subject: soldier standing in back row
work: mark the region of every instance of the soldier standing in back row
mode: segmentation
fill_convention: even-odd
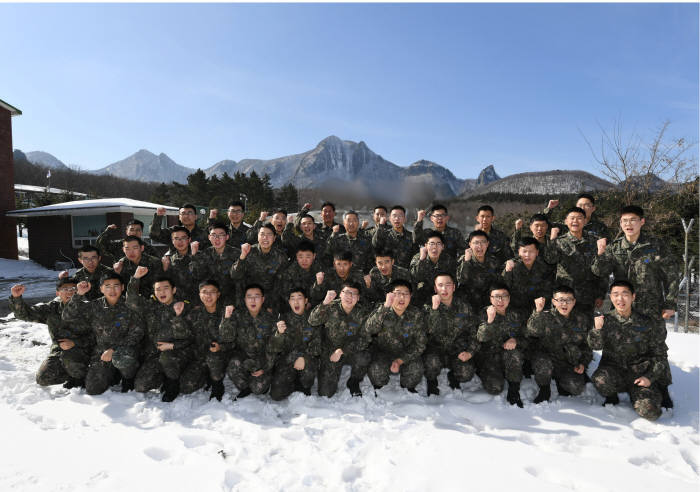
[[[421,245],[420,252],[415,255],[411,261],[410,269],[412,284],[416,286],[416,290],[412,295],[412,304],[421,308],[424,304],[429,303],[431,298],[434,293],[434,282],[435,274],[439,272],[447,272],[453,275],[456,274],[457,263],[455,258],[444,248],[444,238],[440,232],[431,230],[422,235],[425,239],[425,243]]]
[[[244,214],[245,212],[243,203],[239,201],[231,201],[228,206],[227,215],[230,221],[227,232],[229,236],[228,243],[231,246],[240,249],[240,246],[247,241],[247,232],[251,227],[243,222]],[[216,209],[211,209],[209,217],[209,226],[210,226],[217,222],[218,210]]]
[[[384,302],[386,293],[392,281],[398,279],[411,281],[411,276],[408,269],[396,265],[394,260],[393,251],[383,248],[375,251],[375,266],[370,270],[369,279],[366,283],[366,297],[370,304]]]
[[[209,227],[209,240],[212,245],[204,250],[199,250],[199,242],[191,243],[192,259],[190,266],[195,282],[199,283],[203,280],[211,278],[216,279],[221,289],[221,302],[225,305],[240,305],[236,290],[236,283],[231,277],[230,273],[234,263],[240,258],[241,250],[228,244],[228,232],[225,224],[218,222]]]
[[[100,251],[95,246],[89,245],[83,245],[78,252],[78,260],[83,266],[72,276],[76,283],[83,281],[87,281],[92,286],[90,291],[86,295],[87,300],[93,300],[102,296],[98,287],[102,276],[113,272],[112,268],[106,266],[101,263]],[[69,278],[69,272],[65,270],[59,274],[59,279]]]
[[[468,240],[469,248],[465,250],[463,257],[460,259],[457,271],[458,289],[459,297],[463,297],[471,304],[473,311],[477,313],[490,304],[488,288],[492,283],[498,281],[502,268],[502,264],[494,255],[489,252],[489,236],[481,230],[477,230],[470,233]]]
[[[409,268],[411,260],[417,249],[414,244],[412,233],[405,229],[404,225],[406,216],[406,212],[405,208],[399,205],[395,205],[391,209],[389,217],[392,228],[387,230],[383,227],[377,227],[372,238],[372,244],[375,250],[384,248],[391,249],[394,253],[394,258],[397,265],[405,268]],[[387,222],[383,217],[380,221],[380,226],[382,226]]]
[[[190,246],[190,234],[188,229],[182,226],[176,226],[172,228],[171,239],[174,251],[166,253],[162,260],[164,269],[169,277],[173,280],[174,284],[178,286],[177,295],[177,300],[187,300],[192,305],[197,304],[199,300],[197,289],[197,282],[194,277],[191,270],[191,263],[193,258]]]
[[[374,254],[371,239],[363,230],[359,229],[359,217],[356,211],[350,210],[343,215],[343,221],[345,232],[340,232],[340,226],[334,226],[333,231],[328,240],[328,251],[331,255],[338,251],[351,251],[353,256],[353,265],[364,274],[367,274],[373,266]]]
[[[495,218],[495,213],[493,208],[489,205],[483,205],[477,209],[475,230],[480,230],[484,232],[488,235],[489,241],[488,251],[502,264],[514,256],[513,252],[510,246],[510,241],[506,234],[499,230],[493,227],[493,222]]]
[[[126,282],[133,276],[138,266],[145,266],[148,270],[148,274],[141,286],[141,294],[145,297],[150,297],[153,293],[152,283],[155,277],[163,273],[163,265],[164,261],[159,258],[148,255],[144,253],[144,243],[140,238],[133,236],[127,236],[123,241],[123,250],[124,256],[113,265],[114,272],[121,275]]]
[[[102,256],[106,257],[106,261],[111,265],[122,256],[122,239],[110,240],[109,233],[117,228],[117,224],[109,224],[104,232],[99,235],[94,245],[102,251]],[[144,225],[141,220],[133,219],[126,223],[125,236],[135,236],[142,239]],[[151,256],[160,257],[160,255],[152,245],[148,244],[144,242],[144,253]]]
[[[429,219],[433,224],[434,230],[442,234],[446,253],[456,261],[467,246],[462,233],[456,228],[449,226],[448,222],[450,218],[446,207],[441,204],[434,204],[429,211]],[[419,210],[413,232],[414,244],[419,245],[423,245],[427,240],[426,234],[431,230],[424,230],[423,225],[423,221],[426,214],[425,210]]]
[[[200,243],[200,248],[204,249],[210,245],[207,236],[207,231],[201,228],[197,224],[197,211],[195,206],[189,203],[182,206],[179,210],[179,220],[181,225],[187,228],[190,232],[190,237],[192,242],[196,241]],[[149,231],[149,236],[152,241],[157,241],[167,245],[172,253],[172,244],[170,243],[172,227],[167,227],[167,223],[163,225],[166,215],[166,211],[164,207],[159,207],[154,215]]]

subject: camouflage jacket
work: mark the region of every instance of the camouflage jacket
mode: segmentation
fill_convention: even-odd
[[[655,321],[634,310],[629,318],[625,318],[614,312],[605,315],[604,326],[599,330],[591,329],[588,334],[588,340],[590,347],[594,350],[602,350],[601,366],[609,364],[629,371],[634,378],[646,376],[652,383],[665,376],[665,362],[667,358],[667,347],[665,343],[665,334],[662,330],[654,329]]]
[[[448,225],[441,233],[444,237],[445,245],[444,252],[449,254],[456,262],[458,257],[464,254],[465,249],[468,247],[462,233],[458,229]],[[418,221],[414,224],[413,237],[413,243],[419,247],[425,245],[427,239],[427,234],[433,230],[431,229],[424,229],[423,225],[423,221]]]
[[[608,227],[603,223],[595,218],[595,216],[591,216],[589,222],[584,226],[583,231],[592,235],[597,239],[602,238],[606,238],[609,244],[612,237]],[[568,231],[568,227],[562,223],[551,222],[550,218],[552,210],[546,207],[543,211],[543,213],[550,221],[551,227],[556,227],[560,229],[559,235],[562,235]]]
[[[490,253],[498,259],[502,264],[509,259],[511,259],[515,256],[510,246],[510,240],[505,233],[493,227],[487,234],[489,238],[489,244],[487,252]]]
[[[153,293],[153,282],[156,277],[163,273],[163,268],[161,258],[153,257],[142,253],[140,261],[137,264],[123,256],[119,261],[123,264],[120,274],[126,285],[132,276],[133,277],[138,266],[144,266],[148,268],[148,272],[141,280],[140,284],[141,294],[145,297],[150,297]]]
[[[123,297],[112,307],[104,297],[88,302],[83,295],[75,294],[63,309],[62,319],[69,323],[81,323],[92,328],[95,336],[96,352],[101,353],[110,348],[115,350],[125,347],[137,349],[140,345],[144,335],[143,319],[134,311],[129,309]]]
[[[413,286],[410,272],[405,268],[395,265],[394,265],[390,276],[384,276],[377,267],[373,267],[369,273],[371,280],[370,287],[366,291],[366,296],[370,303],[379,302],[383,303],[386,299],[386,295],[389,284],[394,280],[400,279],[411,283],[415,291],[415,286]]]
[[[499,279],[503,264],[494,256],[487,252],[483,263],[478,261],[474,255],[469,261],[464,261],[464,256],[460,261],[457,270],[457,278],[459,295],[465,297],[471,304],[474,311],[478,312],[484,307],[490,305],[489,293],[488,290],[489,286]]]
[[[308,322],[313,326],[323,325],[321,332],[321,356],[327,358],[339,347],[346,354],[353,354],[367,349],[371,340],[365,331],[364,326],[368,313],[367,309],[358,303],[349,314],[342,308],[340,299],[332,300],[328,305],[320,304],[313,309],[309,316]]]
[[[416,307],[409,305],[400,317],[392,307],[387,308],[383,305],[379,305],[368,318],[365,327],[366,332],[373,337],[372,344],[373,349],[388,354],[393,358],[401,359],[405,362],[413,361],[421,356],[425,350],[427,343],[427,329],[424,311]]]
[[[309,313],[305,311],[302,316],[290,311],[280,316],[280,320],[285,322],[286,326],[285,332],[280,334],[275,327],[274,332],[269,341],[269,351],[274,354],[275,360],[287,364],[293,364],[298,357],[303,357],[307,360],[318,357],[321,350],[321,340],[320,329],[308,323]]]
[[[551,300],[554,279],[553,270],[538,256],[530,269],[528,269],[519,257],[516,261],[513,270],[509,272],[504,269],[502,273],[503,279],[510,289],[511,299],[510,303],[514,307],[522,310],[529,311],[534,308],[534,299],[541,297]]]
[[[259,284],[265,289],[265,297],[271,300],[276,299],[275,290],[275,280],[278,273],[288,265],[287,256],[278,248],[273,248],[266,254],[262,252],[259,245],[255,244],[251,248],[250,252],[245,259],[238,259],[231,268],[231,277],[235,280],[242,282],[243,285],[254,282]]]
[[[196,359],[204,360],[208,353],[212,342],[220,342],[219,330],[223,317],[223,304],[219,301],[215,313],[209,313],[202,304],[194,307],[187,313],[172,318],[173,330],[182,333],[190,332],[193,338]]]
[[[256,220],[254,223],[246,233],[247,244],[255,245],[258,244],[258,234],[263,224],[267,222],[264,221]],[[282,252],[286,257],[289,257],[291,252],[287,250],[287,246],[283,243],[281,235],[283,231],[279,232],[276,231],[275,239],[272,245],[272,249]]]
[[[375,230],[372,242],[375,251],[381,248],[387,248],[393,251],[396,265],[408,268],[410,264],[411,259],[418,249],[413,242],[413,233],[404,228],[403,233],[398,233],[394,228],[388,229],[380,227]]]
[[[156,241],[161,243],[167,245],[171,252],[175,251],[171,241],[172,227],[163,227],[163,220],[165,216],[154,214],[153,220],[149,229],[149,236],[152,241]],[[190,231],[191,242],[198,241],[200,250],[205,249],[211,245],[208,238],[208,232],[195,224],[194,228]]]
[[[293,258],[300,242],[305,239],[313,243],[315,251],[316,261],[320,263],[326,267],[332,265],[332,257],[330,257],[328,250],[327,238],[319,233],[314,232],[312,241],[295,231],[294,224],[287,223],[281,237],[281,242],[284,246],[290,257]]]
[[[235,310],[231,317],[223,319],[220,326],[220,338],[222,345],[228,348],[235,348],[245,354],[246,358],[243,362],[243,367],[250,372],[254,372],[260,369],[267,371],[271,370],[274,364],[274,357],[268,349],[269,340],[276,329],[276,316],[262,309],[254,318],[246,308]]]
[[[366,287],[362,272],[353,265],[350,270],[346,279],[344,280],[340,278],[334,268],[327,269],[324,273],[324,278],[322,283],[318,285],[315,280],[311,290],[311,304],[315,306],[323,301],[326,295],[329,290],[334,290],[339,297],[340,293],[340,287],[345,282],[353,282],[358,284],[360,288],[360,300],[366,300]]]
[[[231,270],[233,266],[239,259],[242,250],[233,247],[226,244],[221,255],[218,254],[212,246],[202,251],[198,251],[196,255],[192,256],[190,268],[196,284],[206,279],[213,278],[218,282],[221,290],[222,301],[226,304],[232,303],[237,299],[236,286],[236,282],[231,276]]]
[[[421,307],[428,302],[434,293],[434,278],[437,273],[446,272],[456,275],[457,261],[444,249],[435,263],[428,257],[422,260],[420,258],[420,253],[415,254],[411,261],[410,268],[412,283],[415,287],[413,291],[412,300],[411,304]]]
[[[427,348],[454,357],[464,351],[469,352],[472,356],[479,350],[479,343],[477,339],[477,331],[478,323],[469,303],[454,298],[450,306],[440,303],[438,309],[433,309],[431,305],[425,305],[424,309],[426,313],[428,332]]]
[[[519,229],[515,229],[511,238],[511,248],[514,253],[514,257],[518,257],[518,242],[525,237],[534,237],[528,232],[525,236],[523,233],[523,228]],[[543,257],[546,249],[550,244],[551,240],[549,239],[549,235],[546,235],[544,241],[545,242],[539,242],[539,246],[538,250],[539,252],[538,256]]]
[[[191,271],[191,265],[193,257],[189,251],[185,256],[176,251],[171,254],[167,255],[170,260],[170,265],[166,273],[173,281],[177,289],[176,294],[176,299],[181,300],[187,300],[193,304],[199,303],[198,290],[198,283]]]
[[[508,308],[505,315],[496,314],[495,320],[491,323],[487,323],[487,314],[485,309],[481,311],[477,335],[477,339],[480,343],[480,351],[484,354],[492,354],[500,352],[504,350],[503,345],[508,339],[513,338],[516,340],[516,348],[522,351],[527,350],[526,335],[526,322],[521,312],[517,310]]]
[[[275,282],[276,289],[278,292],[280,300],[280,307],[287,303],[289,293],[293,288],[302,287],[305,291],[307,299],[311,300],[311,290],[316,280],[315,275],[320,271],[324,271],[318,262],[314,261],[308,271],[300,267],[297,261],[293,261],[284,269],[278,272]]]
[[[617,239],[608,245],[604,254],[595,258],[592,263],[592,273],[606,278],[611,272],[616,280],[627,280],[635,286],[636,297],[634,305],[635,309],[655,319],[659,318],[663,309],[671,309],[676,310],[676,300],[680,278],[679,266],[677,261],[670,252],[665,242],[659,239],[646,234],[641,234],[636,243],[632,244],[624,236]]]
[[[235,228],[232,223],[229,223],[227,230],[229,237],[227,244],[232,247],[240,249],[240,247],[242,244],[247,242],[247,233],[251,228],[247,223],[242,222],[238,228]],[[208,225],[211,226],[217,222],[217,219],[213,219],[209,218],[208,221]]]
[[[355,238],[351,238],[347,233],[333,233],[328,239],[327,250],[330,257],[337,251],[341,251],[346,250],[352,252],[353,258],[353,265],[364,273],[368,273],[373,266],[374,258],[374,250],[372,246],[372,239],[364,231],[359,230]]]
[[[95,270],[95,272],[91,273],[84,267],[80,268],[73,276],[77,282],[86,281],[91,284],[91,288],[84,296],[89,300],[94,300],[103,296],[99,289],[101,277],[107,274],[113,273],[113,269],[102,264],[98,264]]]
[[[589,318],[575,312],[571,312],[568,318],[562,315],[553,307],[551,310],[539,312],[533,311],[527,323],[527,336],[531,339],[530,348],[535,351],[542,352],[551,357],[554,363],[574,367],[580,364],[586,366],[592,361],[592,351],[589,346],[587,338],[591,323]]]
[[[114,263],[115,261],[123,256],[123,239],[110,239],[112,229],[105,229],[97,238],[95,245],[100,251],[102,257],[106,257],[110,264]],[[152,245],[145,242],[144,239],[144,249],[143,253],[156,257],[160,257],[159,253]]]
[[[387,230],[387,231],[391,229],[392,228],[390,224],[378,225],[380,224],[376,224],[363,230],[365,233],[369,238],[373,238],[377,228],[381,227]]]

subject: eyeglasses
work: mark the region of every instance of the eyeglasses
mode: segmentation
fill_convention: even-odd
[[[342,292],[341,290],[341,295],[343,295],[352,298],[359,298],[359,293],[355,293],[350,291],[344,290]]]
[[[495,300],[500,301],[508,300],[510,297],[510,295],[491,295],[490,298]]]
[[[402,298],[410,297],[410,292],[397,291],[393,291],[394,295],[398,297],[404,297]]]
[[[250,300],[258,300],[262,298],[263,296],[259,294],[255,294],[253,295],[247,295],[246,294],[245,299]]]
[[[635,219],[621,219],[621,224],[626,225],[633,225],[640,221],[639,220],[638,218],[633,218]]]
[[[213,239],[225,239],[227,235],[228,234],[213,234],[213,233],[208,236],[212,238]]]
[[[179,214],[180,215],[182,216],[195,215],[195,212],[191,211],[180,211]]]
[[[567,305],[569,304],[573,304],[575,301],[575,299],[573,298],[553,298],[553,300],[561,304]]]
[[[431,214],[431,218],[432,217],[436,219],[443,219],[448,215],[444,214]]]
[[[59,292],[73,292],[77,290],[76,287],[66,287],[58,289]]]
[[[476,241],[473,241],[469,244],[472,244],[476,246],[480,246],[487,245],[488,243],[488,241],[484,241],[478,240],[480,241],[474,240]]]
[[[229,209],[228,212],[230,214],[242,214],[243,212],[242,210],[238,209]]]
[[[444,246],[442,242],[430,242],[426,243],[428,247],[442,247]]]

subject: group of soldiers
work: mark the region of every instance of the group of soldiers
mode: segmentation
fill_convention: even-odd
[[[143,223],[132,219],[122,239],[109,239],[117,227],[110,224],[94,246],[82,246],[77,257],[82,267],[71,277],[67,271],[59,275],[55,300],[30,306],[23,301],[24,285],[13,285],[9,304],[18,319],[47,323],[52,341],[50,354],[37,372],[37,384],[85,388],[89,395],[99,394],[121,382],[121,392],[161,390],[163,402],[203,389],[221,401],[227,374],[237,389],[235,398],[268,393],[273,400],[283,400],[296,390],[309,395],[316,380],[318,395],[330,397],[336,393],[343,365],[352,368],[346,384],[352,396],[362,396],[361,382],[367,374],[376,394],[396,374],[402,387],[412,393],[425,376],[428,396],[439,394],[438,377],[444,368],[453,391],[478,374],[484,390],[496,396],[507,386],[507,402],[521,408],[520,383],[524,377],[533,377],[539,388],[534,404],[550,400],[552,379],[560,396],[580,395],[590,381],[609,404],[619,404],[618,394],[627,392],[637,414],[652,421],[674,405],[667,390],[672,381],[667,356],[665,320],[673,315],[679,278],[677,267],[663,240],[645,233],[643,209],[628,205],[620,211],[620,234],[613,241],[606,226],[594,218],[595,197],[582,193],[561,224],[549,220],[557,199],[529,220],[529,235],[518,219],[512,238],[493,227],[494,209],[486,204],[477,210],[475,230],[466,237],[450,224],[446,206],[438,204],[419,212],[412,232],[405,227],[406,208],[377,206],[373,212],[373,225],[361,223],[357,212],[347,210],[337,224],[333,203],[322,204],[320,224],[309,213],[310,203],[293,216],[282,210],[262,214],[251,227],[243,222],[244,204],[232,200],[228,209],[229,224],[217,220],[218,210],[211,210],[207,230],[196,224],[196,208],[188,203],[179,210],[179,225],[166,227],[164,209],[158,208],[150,228],[150,239],[169,246],[163,257],[142,240]],[[602,359],[589,379],[593,350],[602,350]],[[426,215],[433,227],[423,228]]]

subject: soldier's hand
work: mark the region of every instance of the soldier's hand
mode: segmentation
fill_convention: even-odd
[[[547,208],[551,210],[552,209],[558,206],[559,202],[559,200],[557,199],[550,199],[548,202]]]
[[[361,225],[361,229],[365,229],[369,226],[369,222],[367,220],[363,220]]]
[[[422,209],[417,211],[417,222],[421,222],[424,220],[426,213],[426,211]]]
[[[395,374],[399,372],[400,368],[400,367],[403,363],[402,359],[397,359],[393,361],[390,367],[390,371]]]
[[[156,212],[158,216],[165,216],[166,214],[166,209],[163,207],[158,207]]]
[[[68,270],[64,270],[59,273],[58,278],[61,279],[69,277],[69,272]]]
[[[304,370],[305,366],[305,361],[304,357],[298,357],[295,361],[293,366],[295,370],[299,371]]]
[[[575,373],[579,374],[583,374],[585,367],[583,364],[580,364],[576,366],[573,369]]]
[[[161,258],[162,268],[165,273],[171,265],[170,256],[166,255],[165,255]]]
[[[288,214],[286,220],[287,224],[293,224],[295,219],[295,218],[292,214]]]
[[[179,302],[174,303],[173,308],[176,315],[176,316],[180,316],[183,313],[185,305],[184,302],[181,301]]]
[[[221,347],[220,346],[217,342],[213,341],[212,341],[209,348],[210,352],[216,353],[216,352],[220,351]]]
[[[269,214],[269,212],[267,211],[261,211],[261,213],[259,217],[259,220],[260,222],[264,222],[268,216]]]
[[[515,349],[516,345],[516,339],[511,337],[512,338],[510,338],[504,342],[503,347],[506,350],[511,350]]]
[[[338,234],[340,230],[340,225],[334,225],[332,229],[333,233],[334,234]]]
[[[472,354],[471,353],[466,351],[463,351],[458,354],[458,359],[463,362],[466,362],[472,358]]]
[[[395,297],[395,294],[392,292],[388,292],[386,295],[386,297],[384,305],[387,308],[391,307],[393,305]]]
[[[385,225],[387,221],[386,217],[380,217],[379,224],[381,225]]]
[[[156,345],[158,350],[162,352],[162,351],[166,351],[173,350],[174,348],[174,344],[169,342],[157,342]]]
[[[287,327],[285,321],[281,321],[283,320],[277,322],[277,329],[278,333],[283,334],[285,333]]]
[[[235,307],[234,305],[227,305],[225,308],[225,318],[230,318],[232,315],[234,311]]]
[[[464,261],[467,262],[471,260],[473,255],[472,249],[468,248],[466,249],[465,250],[464,257]]]
[[[440,300],[440,296],[436,294],[432,296],[432,308],[433,310],[437,310],[439,307],[441,302]]]
[[[507,259],[505,266],[505,270],[506,272],[510,272],[514,269],[515,265],[515,264],[514,260],[510,259],[508,261]]]
[[[211,208],[209,212],[209,218],[212,219],[216,219],[218,215],[218,209],[214,208]]]
[[[489,305],[486,310],[487,316],[487,323],[491,323],[495,320],[496,314],[496,309],[493,305]]]
[[[534,300],[536,313],[537,312],[542,312],[544,308],[546,301],[547,300],[543,297],[539,297]]]
[[[558,227],[553,227],[550,232],[550,240],[553,240],[557,238],[559,234],[560,230]]]
[[[147,275],[149,270],[148,267],[142,266],[138,266],[135,271],[134,275],[134,278],[139,279]]]
[[[264,370],[262,369],[260,369],[253,372],[251,372],[251,376],[256,377],[258,377],[264,374]]]
[[[675,313],[675,310],[671,309],[665,309],[663,310],[662,311],[662,318],[665,319],[669,319],[673,317]]]
[[[198,253],[200,244],[199,241],[194,241],[190,243],[190,247],[191,253],[193,256],[197,254]]]
[[[332,290],[327,291],[327,292],[323,302],[324,305],[327,305],[335,299],[337,295],[336,291]]]
[[[121,260],[113,264],[113,270],[120,275],[123,267],[123,261]]]
[[[517,219],[515,222],[515,228],[516,230],[520,230],[522,228],[523,224],[523,220],[521,219]]]
[[[368,274],[363,277],[365,284],[366,288],[368,288],[368,290],[371,286],[371,276]]]
[[[251,250],[251,245],[248,243],[243,243],[241,246],[241,252],[240,259],[245,259],[250,252]]]
[[[642,376],[634,380],[635,385],[647,388],[651,386],[651,381],[646,377]]]
[[[606,247],[607,243],[607,239],[605,238],[601,238],[597,240],[597,252],[598,256],[604,255]]]
[[[114,350],[115,349],[109,349],[105,350],[101,355],[100,359],[105,362],[111,362]]]
[[[331,354],[330,359],[331,362],[337,362],[339,361],[343,354],[343,350],[339,348],[338,348]]]
[[[91,288],[91,283],[86,281],[82,281],[77,284],[76,289],[76,293],[79,295],[83,295],[87,293]]]
[[[310,210],[312,208],[312,204],[308,202],[303,205],[303,209]]]
[[[68,339],[59,339],[59,346],[62,350],[66,351],[72,349],[75,345],[75,344],[72,340]]]
[[[605,316],[602,315],[594,317],[594,328],[597,330],[603,329],[602,328],[604,324],[604,317]]]
[[[117,225],[115,224],[111,224],[109,225],[108,225],[106,229],[111,230],[117,229]]]
[[[421,246],[420,249],[420,260],[425,260],[427,257],[427,249],[425,246]]]
[[[316,275],[316,281],[317,285],[321,285],[323,283],[324,279],[324,272],[317,272]]]
[[[23,284],[16,284],[11,287],[11,295],[16,298],[21,296],[25,292],[26,288]]]

